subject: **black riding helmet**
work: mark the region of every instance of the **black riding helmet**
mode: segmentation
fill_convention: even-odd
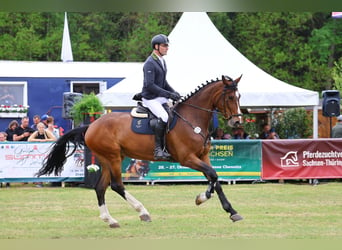
[[[155,36],[154,36],[151,41],[152,49],[154,49],[154,47],[157,43],[158,45],[161,44],[169,44],[169,40],[167,36],[163,34],[159,34]]]

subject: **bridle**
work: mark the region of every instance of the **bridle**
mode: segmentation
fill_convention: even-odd
[[[182,104],[193,107],[193,108],[207,112],[214,114],[221,114],[225,120],[226,119],[228,121],[235,117],[238,117],[243,115],[241,114],[232,114],[228,117],[226,116],[227,112],[227,108],[229,112],[231,109],[227,103],[227,94],[232,91],[236,92],[238,90],[236,81],[233,81],[231,85],[226,85],[224,88],[224,90],[221,95],[221,98],[218,99],[223,101],[223,112],[217,110],[213,110],[201,107],[200,106],[187,103],[183,102],[178,102],[174,107],[180,104]],[[238,101],[238,105],[240,106],[239,99]],[[178,115],[178,114],[176,111],[175,113]]]
[[[219,99],[222,99],[224,112],[220,112],[224,118],[225,119],[228,121],[235,117],[238,117],[243,115],[241,114],[232,114],[231,109],[227,103],[226,99],[227,101],[226,95],[227,97],[227,92],[235,92],[236,95],[236,91],[238,91],[237,85],[236,81],[232,81],[232,84],[230,85],[226,85],[222,94],[220,94],[224,97]],[[230,110],[231,115],[227,118],[226,119],[227,110],[227,108],[229,112]],[[240,97],[240,93],[238,98],[237,98],[238,105],[240,108],[240,103],[239,101]],[[228,99],[232,97],[228,96]]]
[[[214,114],[220,114],[224,117],[223,118],[227,120],[227,122],[235,117],[242,116],[242,114],[231,114],[228,118],[227,115],[227,110],[231,112],[231,109],[227,103],[227,94],[231,92],[235,92],[238,90],[237,87],[237,82],[229,78],[232,82],[232,84],[230,85],[225,85],[224,89],[219,100],[223,99],[222,100],[223,104],[223,112],[222,112],[218,110],[214,110],[201,107],[197,105],[192,104],[183,102],[176,102],[174,106],[173,107],[172,112],[185,122],[190,126],[192,127],[194,131],[195,131],[197,127],[193,126],[189,121],[176,111],[176,106],[180,105],[186,105],[196,109],[200,110]],[[202,132],[198,132],[204,139],[206,141],[208,140],[207,136],[205,136]],[[239,99],[238,97],[238,104],[240,107]]]

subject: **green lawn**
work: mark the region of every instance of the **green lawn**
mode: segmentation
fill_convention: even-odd
[[[151,214],[152,218],[152,223],[141,222],[136,212],[120,197],[109,189],[106,194],[108,208],[112,216],[119,221],[121,228],[112,229],[99,219],[99,214],[95,192],[91,189],[77,188],[56,188],[46,187],[42,188],[15,186],[0,189],[0,239],[179,239],[342,239],[342,182],[331,182],[317,186],[289,184],[249,184],[223,185],[223,189],[236,210],[245,218],[241,221],[232,223],[222,208],[216,195],[210,200],[200,206],[196,206],[194,201],[197,194],[206,190],[206,184],[198,184],[156,185],[152,186],[138,185],[126,185],[127,190],[144,204]]]

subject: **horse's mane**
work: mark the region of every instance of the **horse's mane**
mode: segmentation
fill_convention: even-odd
[[[200,91],[207,86],[214,83],[221,81],[218,77],[216,80],[211,79],[211,81],[206,81],[206,83],[203,83],[195,88],[195,90],[190,92],[190,93],[185,96],[182,97],[180,101],[180,102],[184,102],[189,99]],[[231,80],[233,79],[227,76],[224,77],[230,80]]]

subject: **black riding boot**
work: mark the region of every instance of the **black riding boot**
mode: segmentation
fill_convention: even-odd
[[[164,145],[165,135],[166,123],[165,123],[159,118],[156,123],[155,126],[154,133],[155,131],[155,147],[154,156],[155,160],[170,160],[171,155],[165,150],[164,152]]]

